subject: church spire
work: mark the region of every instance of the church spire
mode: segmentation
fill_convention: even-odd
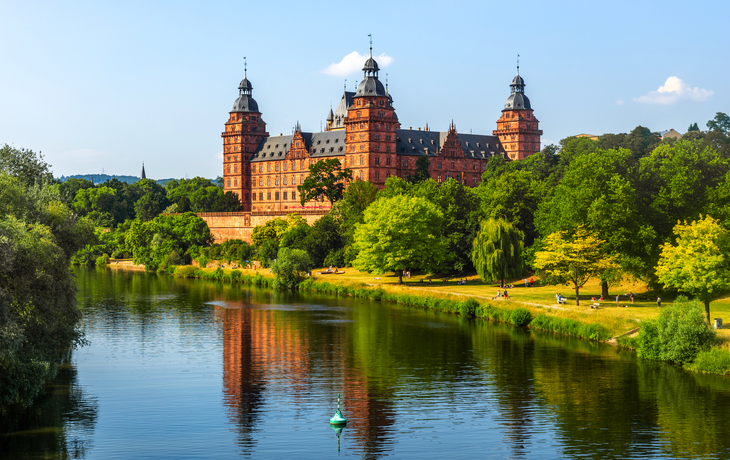
[[[146,175],[144,165],[144,163],[143,162],[141,174],[141,179],[146,179]]]

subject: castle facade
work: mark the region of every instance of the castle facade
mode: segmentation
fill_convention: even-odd
[[[344,92],[334,113],[330,108],[325,132],[303,132],[298,123],[292,135],[269,136],[258,105],[251,95],[253,87],[246,75],[239,85],[239,96],[235,101],[222,134],[224,149],[224,190],[237,193],[243,206],[243,212],[264,215],[315,212],[324,205],[317,203],[300,204],[297,187],[308,176],[309,166],[320,160],[335,158],[345,167],[352,170],[354,179],[366,180],[382,187],[389,176],[407,177],[415,172],[418,158],[429,157],[431,177],[438,182],[453,178],[468,186],[478,185],[488,160],[496,155],[511,160],[520,160],[539,151],[542,132],[524,90],[525,84],[518,71],[510,85],[511,93],[491,135],[458,133],[453,122],[446,131],[402,129],[393,104],[393,98],[378,78],[379,66],[372,56],[372,47],[363,68],[363,78],[355,92]]]

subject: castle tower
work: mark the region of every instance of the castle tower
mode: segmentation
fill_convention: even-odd
[[[247,79],[245,70],[245,77],[239,84],[239,96],[234,103],[222,136],[224,144],[224,190],[236,193],[243,205],[243,211],[250,211],[251,205],[250,197],[251,189],[251,174],[248,161],[259,145],[269,135],[266,131],[266,123],[262,120],[258,105],[252,97],[252,83]]]
[[[493,131],[493,135],[499,138],[509,159],[514,160],[520,160],[540,151],[540,137],[544,131],[538,129],[539,121],[535,118],[528,98],[524,93],[525,82],[519,74],[519,65],[517,66],[517,74],[510,85],[511,93],[507,100],[501,116],[497,122],[497,129]]]
[[[392,103],[392,99],[378,78],[379,66],[372,56],[372,43],[371,41],[370,56],[363,68],[364,76],[358,87],[351,104],[348,108],[347,116],[344,123],[346,130],[346,144],[345,167],[352,169],[354,179],[368,180],[377,184],[384,184],[386,177],[386,164],[392,170],[398,161],[396,153],[396,129],[401,128]]]

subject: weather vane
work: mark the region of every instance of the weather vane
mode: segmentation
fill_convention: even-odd
[[[247,71],[247,65],[246,58],[245,56],[243,57],[244,61],[244,75],[246,79]]]

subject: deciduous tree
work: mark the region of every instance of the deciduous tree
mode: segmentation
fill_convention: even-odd
[[[359,252],[352,265],[358,269],[379,274],[393,270],[399,277],[399,283],[402,283],[402,271],[407,270],[431,270],[439,266],[445,257],[446,245],[441,236],[444,223],[443,214],[434,204],[421,197],[396,196],[391,198],[381,198],[374,202],[365,212],[364,223],[358,226],[355,235],[355,246]]]
[[[565,232],[558,232],[548,235],[543,242],[543,249],[535,253],[534,267],[545,272],[551,277],[562,283],[568,284],[572,283],[575,291],[576,299],[576,305],[579,305],[579,289],[591,278],[620,269],[613,256],[606,256],[601,247],[604,242],[593,233],[580,226],[572,236]]]
[[[710,302],[730,290],[730,232],[719,225],[718,221],[708,216],[695,221],[679,223],[674,227],[675,244],[667,243],[662,245],[660,258],[656,268],[658,280],[665,285],[693,295],[704,303],[706,320],[710,323]]]
[[[524,241],[524,234],[508,222],[502,219],[492,219],[482,221],[481,228],[473,242],[472,261],[481,279],[485,281],[499,280],[502,287],[506,278],[520,277],[524,271],[523,251]]]
[[[302,206],[308,201],[323,201],[326,199],[332,203],[342,199],[347,183],[353,179],[352,171],[348,168],[343,169],[339,159],[328,159],[326,160],[321,160],[309,166],[309,175],[302,184],[297,187],[300,194],[300,202]]]

